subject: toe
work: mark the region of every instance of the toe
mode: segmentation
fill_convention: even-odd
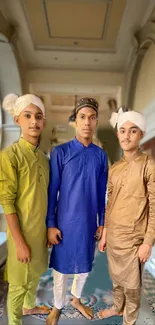
[[[104,311],[99,311],[98,313],[98,317],[101,319],[104,318]]]

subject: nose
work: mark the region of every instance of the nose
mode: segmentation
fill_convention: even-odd
[[[85,125],[88,125],[86,126],[90,125],[90,123],[89,118],[86,118],[85,121]]]
[[[31,120],[32,125],[36,125],[37,121],[36,117],[34,115]]]
[[[130,137],[130,132],[128,132],[130,131],[126,132],[126,136],[125,136],[128,141]]]

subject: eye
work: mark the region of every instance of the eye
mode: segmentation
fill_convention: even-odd
[[[94,116],[91,117],[92,120],[96,120],[96,117]]]
[[[83,115],[81,115],[80,118],[83,119],[86,117]]]
[[[37,117],[36,115],[36,119],[41,120],[43,119],[42,115],[38,115]]]
[[[28,113],[27,112],[24,116],[28,119],[31,118],[31,115]]]
[[[136,128],[135,130],[134,128],[132,131],[133,134],[136,134],[137,132]]]

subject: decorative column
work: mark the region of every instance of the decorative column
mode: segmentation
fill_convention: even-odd
[[[152,20],[148,21],[143,27],[143,28],[134,34],[133,41],[133,47],[129,60],[126,74],[127,76],[126,84],[125,105],[131,109],[133,109],[133,103],[136,89],[136,85],[141,65],[144,57],[151,44],[155,44],[155,23],[152,16]]]

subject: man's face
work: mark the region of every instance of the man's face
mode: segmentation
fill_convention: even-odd
[[[23,136],[25,135],[38,138],[43,130],[45,126],[45,121],[43,117],[43,113],[42,113],[41,109],[33,104],[31,104],[25,108],[20,114],[19,116],[15,116],[15,123],[21,127]]]
[[[138,148],[139,146],[140,140],[143,138],[144,134],[136,125],[128,121],[125,123],[124,123],[118,131],[117,134],[121,148],[125,151],[131,151]]]
[[[82,108],[78,111],[76,118],[76,126],[78,135],[85,139],[91,139],[96,129],[98,120],[97,117],[96,111],[92,108],[87,106]]]

